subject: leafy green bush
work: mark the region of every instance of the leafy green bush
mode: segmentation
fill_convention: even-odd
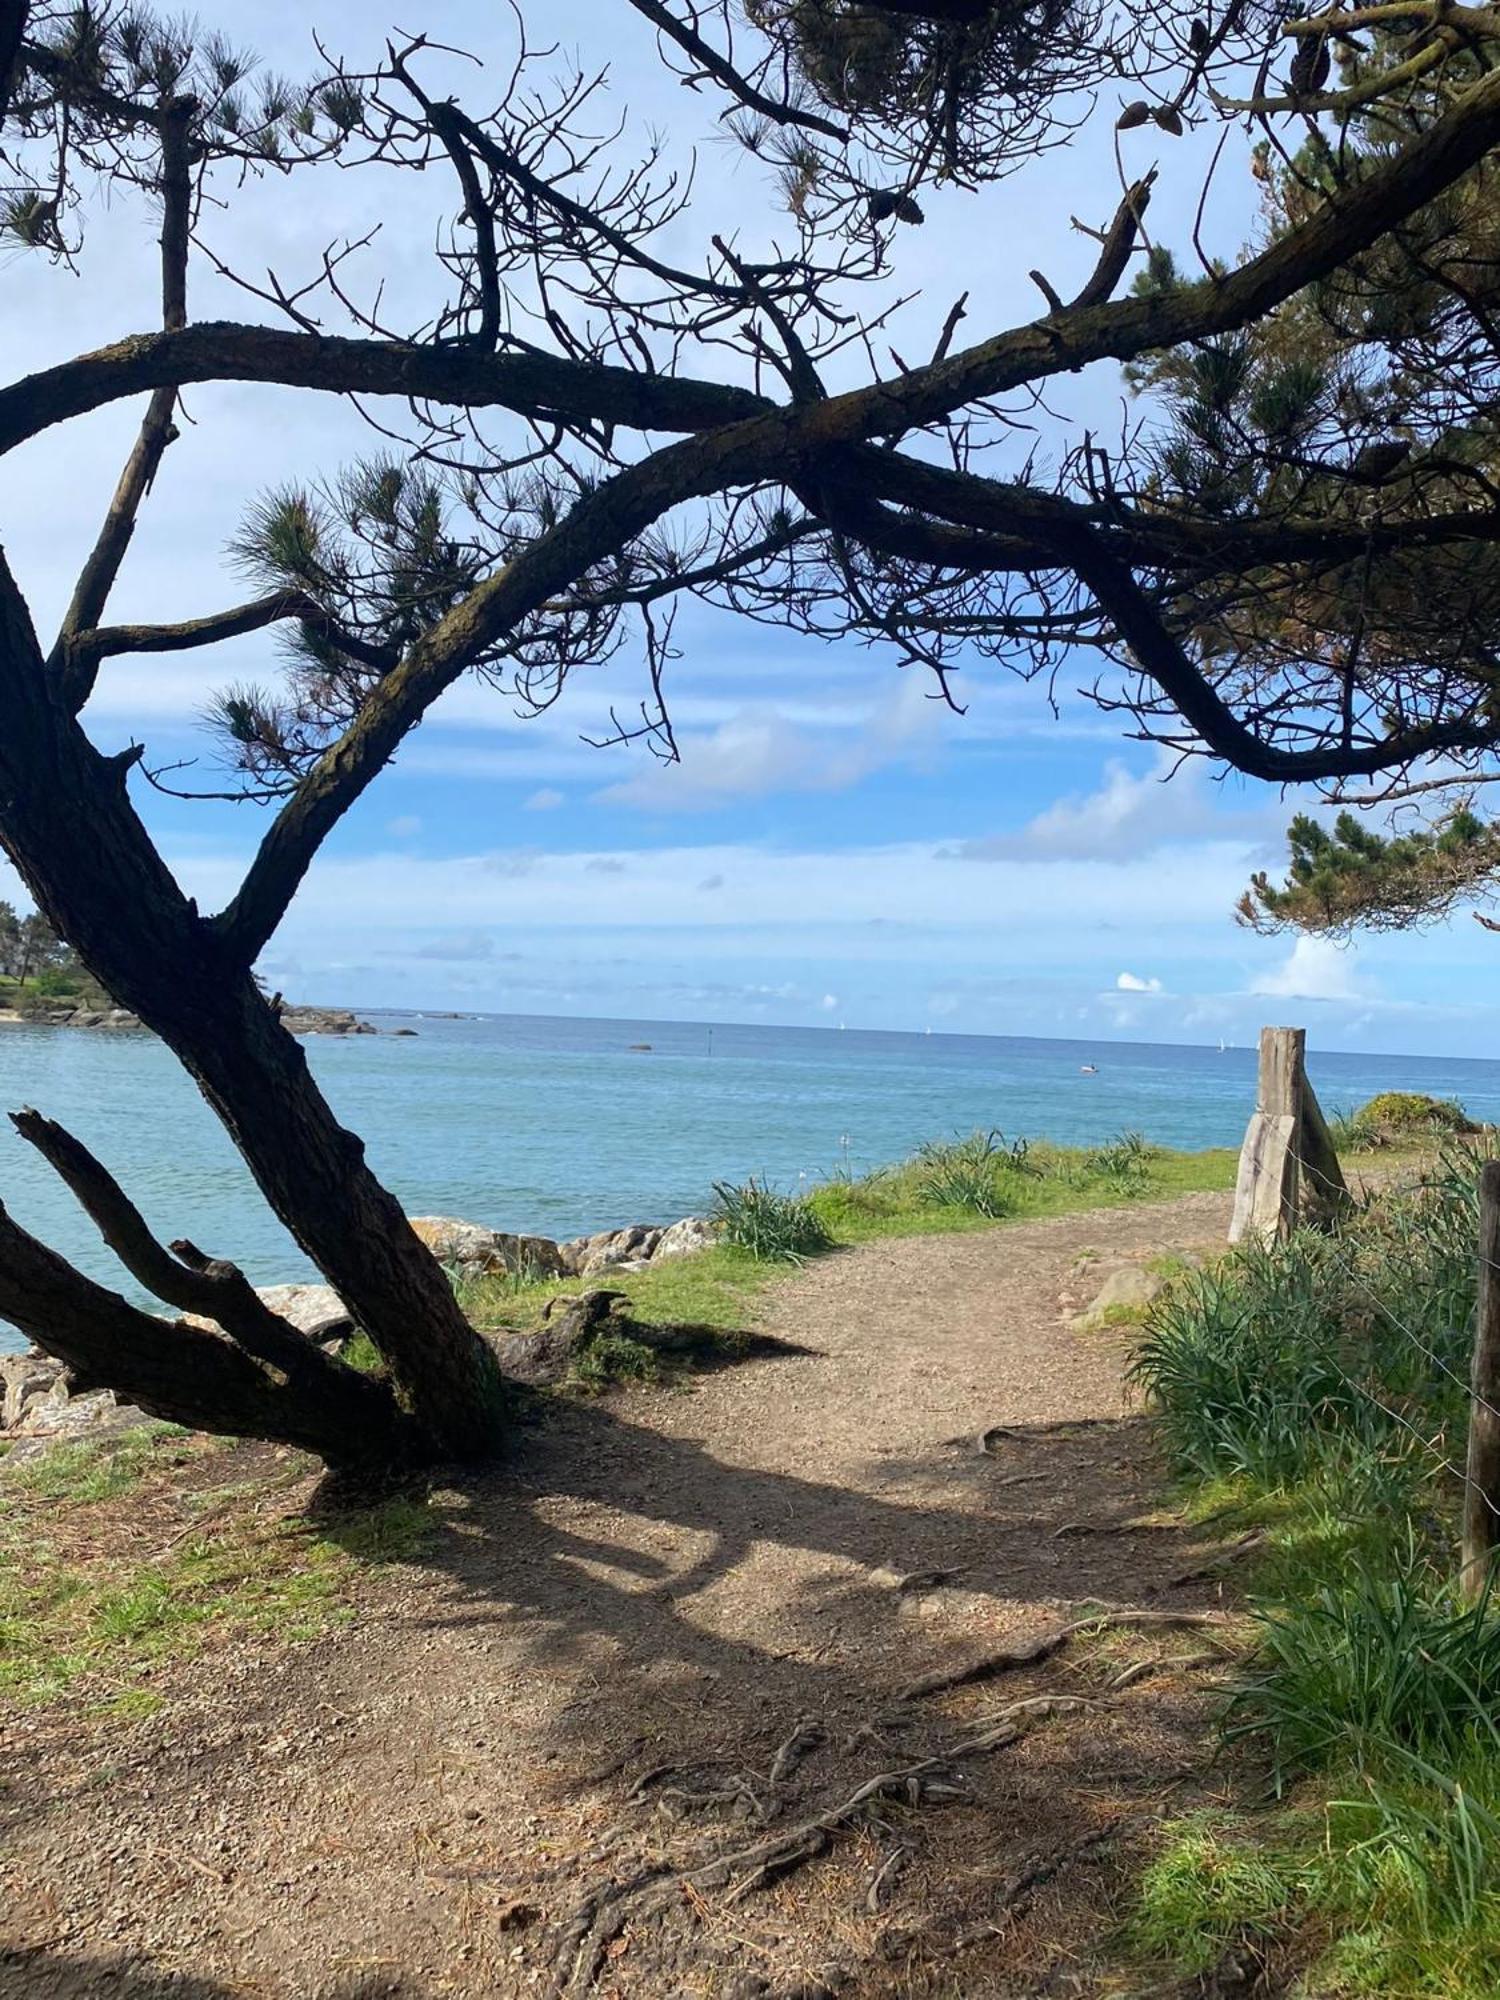
[[[1414,1092],[1389,1091],[1378,1093],[1353,1115],[1367,1131],[1381,1136],[1387,1143],[1418,1140],[1444,1134],[1474,1133],[1477,1129],[1459,1103]]]
[[[808,1195],[785,1195],[753,1177],[741,1184],[714,1182],[714,1219],[719,1222],[724,1241],[743,1250],[758,1260],[795,1262],[831,1247],[831,1236]]]

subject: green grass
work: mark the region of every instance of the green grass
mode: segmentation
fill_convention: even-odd
[[[310,1639],[353,1617],[358,1578],[372,1565],[409,1559],[437,1526],[433,1508],[404,1495],[314,1521],[277,1515],[264,1504],[289,1477],[286,1472],[185,1494],[179,1472],[187,1457],[206,1455],[171,1426],[156,1426],[118,1439],[58,1448],[33,1464],[0,1474],[0,1704],[43,1705],[65,1698],[90,1713],[138,1718],[160,1700],[154,1683],[160,1670],[250,1633],[292,1643]],[[134,1551],[152,1539],[105,1532],[128,1517],[99,1511],[104,1504],[128,1498],[131,1508],[166,1490],[173,1496],[170,1520],[187,1513],[208,1517],[189,1534],[158,1532],[155,1554],[143,1560]]]
[[[1146,1195],[1163,1201],[1190,1192],[1226,1190],[1233,1187],[1238,1155],[1226,1149],[1184,1154],[1148,1148],[1146,1188],[1120,1186],[1117,1178],[1089,1170],[1090,1152],[1032,1142],[1024,1148],[1025,1171],[998,1163],[993,1171],[1016,1181],[1015,1199],[1001,1216],[928,1198],[922,1187],[931,1172],[933,1148],[923,1149],[908,1162],[858,1177],[838,1175],[793,1198],[816,1219],[826,1241],[821,1250],[796,1255],[825,1254],[887,1236],[963,1233],[1005,1226],[1008,1221],[1119,1206]],[[727,1243],[635,1272],[608,1271],[589,1278],[520,1282],[508,1274],[460,1281],[456,1290],[465,1310],[479,1327],[525,1327],[534,1324],[542,1306],[552,1297],[605,1287],[626,1294],[638,1318],[741,1328],[752,1321],[760,1293],[790,1275],[788,1262]]]
[[[187,1452],[179,1446],[190,1435],[178,1425],[151,1423],[130,1430],[109,1441],[89,1440],[54,1445],[36,1458],[11,1467],[5,1474],[5,1492],[35,1495],[41,1499],[92,1503],[120,1497],[135,1490],[147,1469],[182,1460]]]
[[[1192,1517],[1262,1530],[1264,1543],[1248,1581],[1256,1635],[1222,1719],[1230,1747],[1285,1805],[1193,1818],[1166,1829],[1140,1886],[1128,1938],[1141,1957],[1196,1977],[1227,1953],[1275,1968],[1271,1988],[1301,1995],[1479,2000],[1500,1990],[1500,1603],[1465,1604],[1456,1592],[1458,1487],[1444,1465],[1463,1460],[1477,1218],[1475,1149],[1452,1148],[1419,1187],[1376,1197],[1332,1238],[1300,1234],[1275,1251],[1248,1251],[1178,1279],[1158,1308],[1138,1352],[1137,1375],[1150,1393]]]

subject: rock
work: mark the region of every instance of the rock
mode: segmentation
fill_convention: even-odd
[[[402,1027],[392,1031],[395,1038],[417,1038],[419,1032],[409,1027]]]
[[[379,1031],[371,1024],[361,1020],[351,1010],[287,1005],[282,1006],[280,1018],[283,1026],[293,1034],[374,1034]]]
[[[92,1390],[74,1396],[60,1377],[45,1394],[30,1401],[15,1428],[17,1436],[33,1438],[73,1438],[104,1426],[113,1420],[121,1406],[114,1392],[107,1389]]]
[[[340,1342],[351,1337],[356,1330],[355,1324],[337,1293],[329,1286],[307,1283],[291,1283],[258,1289],[258,1296],[264,1303],[312,1341],[319,1343]]]
[[[10,1432],[18,1427],[30,1406],[46,1397],[64,1378],[63,1364],[48,1357],[29,1354],[16,1356],[0,1355],[0,1431]]]
[[[552,1239],[499,1232],[486,1226],[447,1217],[411,1217],[411,1227],[441,1264],[452,1266],[466,1277],[501,1273],[550,1278],[569,1275],[559,1247]]]
[[[558,1246],[565,1275],[589,1276],[630,1263],[643,1262],[652,1257],[663,1233],[659,1227],[648,1225],[633,1225],[574,1239]]]
[[[1168,1280],[1162,1274],[1137,1265],[1126,1265],[1109,1272],[1089,1307],[1072,1321],[1075,1327],[1099,1326],[1115,1319],[1123,1320],[1143,1316],[1145,1311],[1164,1291]]]
[[[691,1216],[675,1222],[662,1232],[652,1253],[653,1262],[697,1253],[713,1246],[719,1239],[719,1227],[707,1218]]]

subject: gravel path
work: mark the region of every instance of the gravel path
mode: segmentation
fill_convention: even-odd
[[[1084,1600],[1161,1609],[1211,1604],[1209,1585],[1173,1583],[1204,1551],[1160,1510],[1159,1468],[1122,1384],[1123,1337],[1069,1326],[1111,1266],[1222,1240],[1229,1200],[1215,1194],[946,1237],[888,1240],[824,1259],[769,1296],[764,1325],[809,1352],[702,1378],[692,1388],[549,1406],[506,1471],[441,1495],[443,1526],[418,1561],[372,1576],[351,1629],[306,1647],[236,1647],[168,1677],[166,1706],[146,1723],[105,1727],[49,1711],[9,1721],[3,1744],[0,1995],[6,2000],[377,2000],[543,1994],[565,1984],[625,2000],[1086,1993],[1116,1991],[1096,1963],[1120,1876],[1154,1818],[1197,1795],[1204,1675],[1162,1663],[1202,1641],[1137,1636],[1128,1659],[1159,1663],[1116,1695],[1124,1637],[930,1701],[897,1699],[918,1676],[1050,1631]],[[997,1754],[961,1759],[846,1822],[835,1811],[871,1775],[939,1755],[1023,1695],[1073,1704]],[[792,1825],[836,1816],[776,1880],[681,1883],[680,1872]],[[567,1919],[591,1893],[627,1884],[646,1871],[577,1958]]]

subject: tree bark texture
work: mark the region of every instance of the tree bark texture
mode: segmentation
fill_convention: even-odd
[[[46,672],[30,619],[7,573],[0,577],[0,705],[8,721],[0,742],[0,839],[41,909],[115,999],[136,1013],[178,1056],[235,1142],[267,1201],[381,1351],[399,1394],[434,1456],[477,1457],[493,1451],[502,1414],[502,1386],[493,1355],[467,1323],[439,1266],[412,1232],[400,1205],[368,1168],[361,1140],[341,1126],[312,1078],[302,1046],[284,1029],[250,974],[176,884],[129,801],[125,784],[131,757],[109,759],[93,748]],[[56,1351],[45,1327],[32,1323],[26,1331]]]

